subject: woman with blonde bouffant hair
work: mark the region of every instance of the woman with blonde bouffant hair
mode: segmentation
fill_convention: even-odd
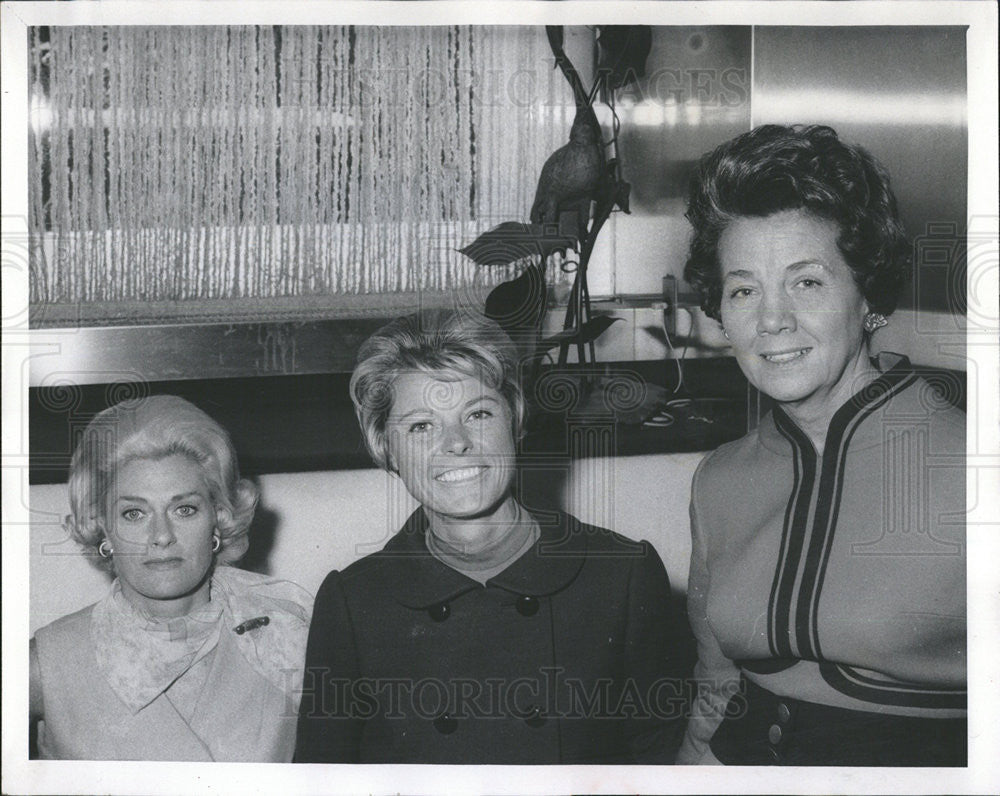
[[[66,521],[68,531],[115,579],[108,595],[99,602],[40,629],[31,643],[30,695],[32,720],[41,722],[37,743],[41,757],[63,759],[289,761],[293,752],[298,691],[311,599],[297,584],[229,567],[247,551],[249,527],[258,501],[257,486],[239,476],[235,451],[226,431],[208,415],[184,399],[165,395],[119,403],[99,413],[88,425],[72,457],[69,485],[71,512]]]

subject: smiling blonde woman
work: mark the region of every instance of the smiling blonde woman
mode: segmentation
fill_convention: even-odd
[[[400,319],[378,332],[362,346],[350,388],[366,442],[376,462],[397,475],[421,506],[382,550],[328,576],[318,594],[309,640],[296,758],[298,762],[431,763],[596,763],[673,761],[683,688],[672,673],[671,596],[664,565],[651,545],[583,524],[569,515],[534,516],[514,497],[516,442],[521,438],[525,412],[514,346],[491,320],[475,315],[426,314]]]
[[[311,601],[309,595],[295,584],[225,566],[248,550],[248,530],[259,497],[255,485],[239,476],[235,453],[227,432],[203,411],[176,396],[157,396],[116,405],[96,415],[85,430],[71,462],[69,532],[116,576],[107,598],[40,629],[31,643],[30,697],[32,721],[39,724],[38,747],[42,758],[93,760],[160,760],[288,762],[294,749],[295,716]]]

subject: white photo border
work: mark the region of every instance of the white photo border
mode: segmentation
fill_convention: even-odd
[[[991,793],[1000,789],[998,690],[1000,682],[1000,566],[1000,436],[997,328],[968,328],[968,355],[979,377],[970,392],[969,450],[981,452],[968,466],[979,474],[978,515],[985,523],[969,525],[969,765],[968,769],[732,768],[614,766],[402,766],[64,762],[27,760],[28,526],[28,360],[46,342],[44,334],[27,331],[27,268],[17,268],[16,249],[27,234],[27,27],[35,25],[125,25],[320,24],[521,24],[790,25],[951,25],[968,25],[968,214],[992,236],[993,247],[979,271],[970,268],[969,315],[994,320],[998,312],[997,241],[997,7],[995,3],[873,0],[862,2],[472,2],[198,2],[16,2],[2,5],[2,95],[3,337],[2,341],[3,481],[3,786],[4,793],[299,793],[562,793],[757,792],[780,793]],[[970,499],[976,485],[970,476]]]

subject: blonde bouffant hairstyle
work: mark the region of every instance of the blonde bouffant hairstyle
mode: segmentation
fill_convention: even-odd
[[[235,450],[228,434],[214,419],[186,400],[173,395],[158,395],[115,404],[96,415],[84,430],[72,457],[69,480],[70,513],[66,518],[66,527],[74,539],[95,554],[106,535],[106,500],[113,487],[118,468],[127,462],[138,459],[158,459],[177,454],[188,456],[202,468],[216,511],[221,513],[215,530],[222,544],[216,556],[217,563],[230,563],[242,557],[248,548],[248,532],[259,498],[259,490],[250,480],[240,478]]]

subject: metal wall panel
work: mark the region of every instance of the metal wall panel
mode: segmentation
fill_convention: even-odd
[[[591,274],[592,295],[639,295],[660,293],[663,275],[671,274],[680,281],[687,252],[689,226],[684,217],[689,179],[701,156],[721,143],[750,128],[751,27],[747,26],[654,26],[645,77],[619,92],[615,108],[620,121],[619,152],[625,177],[631,184],[631,215],[614,213],[608,236],[605,232]],[[605,279],[604,271],[610,263],[613,273]],[[603,253],[610,259],[608,264],[599,259]]]
[[[835,128],[841,136],[868,149],[889,170],[907,232],[916,242],[918,271],[902,305],[927,310],[965,311],[965,286],[962,242],[967,222],[967,133],[966,28],[962,27],[758,27],[754,29],[754,75],[752,93],[752,123],[825,123]],[[941,245],[951,245],[951,254],[941,263]],[[936,255],[927,258],[928,242]]]
[[[746,26],[716,27],[671,26],[652,28],[652,46],[647,62],[646,76],[636,85],[623,90],[618,101],[618,114],[622,122],[620,137],[621,156],[632,185],[632,210],[638,214],[676,212],[678,204],[670,200],[686,199],[690,174],[703,153],[749,128],[751,112],[750,82],[751,28]]]

